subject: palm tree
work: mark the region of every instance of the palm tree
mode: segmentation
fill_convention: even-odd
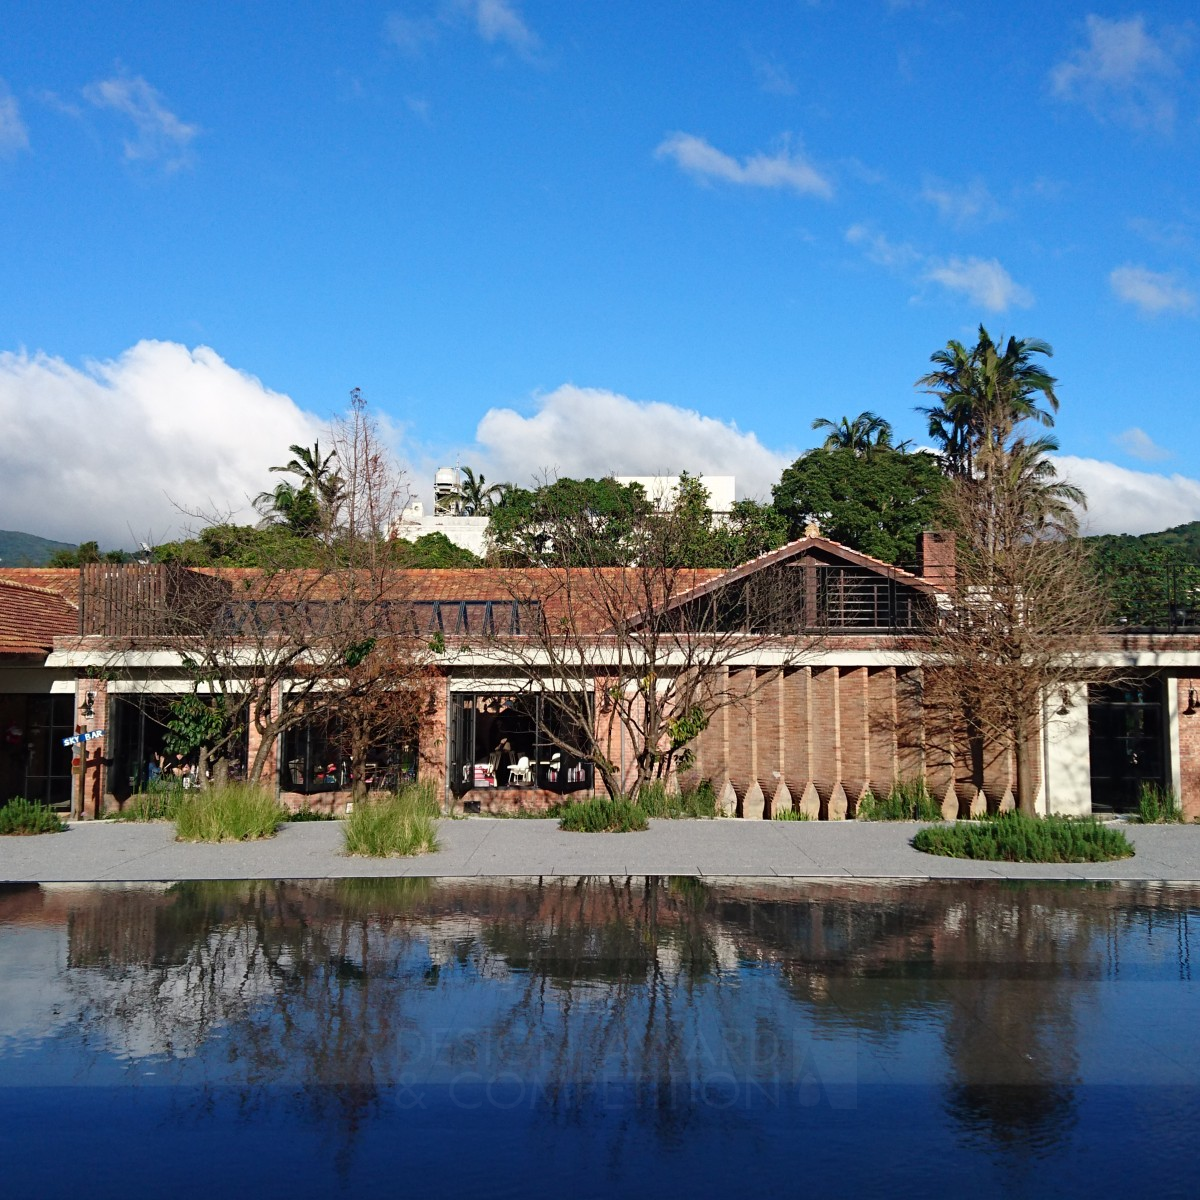
[[[320,506],[310,487],[306,485],[299,488],[287,481],[280,481],[273,490],[260,493],[254,500],[255,507],[263,514],[268,523],[287,525],[293,532],[306,537],[315,534],[321,525],[322,515]]]
[[[319,501],[328,523],[332,525],[344,497],[344,482],[338,471],[330,465],[337,462],[336,451],[322,457],[318,441],[310,448],[296,444],[289,445],[289,450],[293,456],[285,465],[269,467],[270,471],[295,474],[301,481],[300,491],[308,489]]]
[[[481,473],[477,476],[470,467],[461,467],[462,478],[459,488],[459,502],[465,514],[479,516],[488,513],[502,497],[511,485],[506,483],[486,484],[485,476]]]
[[[916,385],[938,399],[936,405],[917,409],[927,417],[929,434],[939,445],[948,474],[971,477],[979,469],[986,475],[1003,468],[1004,449],[1017,424],[1031,419],[1045,426],[1053,426],[1059,402],[1054,390],[1056,379],[1039,363],[1033,361],[1033,355],[1053,356],[1052,348],[1043,340],[1010,338],[1002,348],[980,324],[978,343],[970,349],[954,339],[930,357],[936,369],[919,378]],[[1038,407],[1038,396],[1044,399],[1046,407]]]
[[[1058,450],[1058,442],[1048,435],[1029,440],[1015,439],[1008,451],[1003,484],[1007,488],[1020,515],[1020,524],[1024,529],[1042,536],[1076,537],[1079,532],[1078,510],[1086,509],[1086,496],[1080,488],[1058,477],[1056,468],[1047,455]]]
[[[892,426],[887,420],[870,411],[864,411],[852,420],[844,416],[838,422],[825,418],[815,418],[811,428],[829,430],[822,447],[827,450],[848,449],[860,456],[874,448],[891,446]]]

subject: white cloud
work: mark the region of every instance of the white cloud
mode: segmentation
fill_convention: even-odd
[[[1119,298],[1136,306],[1143,314],[1152,315],[1170,312],[1187,313],[1194,312],[1197,307],[1197,294],[1180,283],[1174,276],[1152,271],[1144,267],[1127,264],[1113,270],[1109,277],[1110,287]]]
[[[17,101],[10,91],[4,80],[0,78],[0,156],[10,156],[28,147],[29,143],[27,128],[22,119]]]
[[[1136,127],[1168,131],[1174,122],[1175,105],[1170,86],[1179,72],[1176,58],[1182,47],[1178,39],[1155,38],[1147,29],[1142,15],[1123,19],[1108,19],[1091,13],[1085,20],[1086,43],[1051,70],[1050,81],[1053,93],[1064,100],[1083,102],[1099,119],[1111,118]]]
[[[190,143],[200,131],[199,126],[185,123],[167,108],[160,93],[142,77],[117,76],[89,84],[83,91],[84,97],[96,107],[114,111],[126,117],[134,124],[135,136],[123,140],[124,156],[127,161],[161,161],[170,171],[186,163]]]
[[[958,226],[993,222],[1003,217],[1003,211],[982,180],[976,179],[967,185],[957,187],[935,178],[931,177],[926,180],[920,197],[935,207],[942,218]]]
[[[1082,516],[1088,533],[1142,533],[1160,530],[1200,519],[1200,481],[1177,474],[1169,476],[1125,468],[1105,461],[1058,454],[1054,461],[1061,477],[1082,488],[1087,495],[1088,509]]]
[[[443,31],[470,25],[479,37],[489,44],[504,44],[525,58],[531,58],[541,49],[541,40],[520,14],[518,7],[512,0],[442,0],[436,11],[414,16],[398,13],[390,13],[385,20],[384,29],[386,40],[410,55],[418,55],[439,39]]]
[[[673,159],[680,168],[700,179],[718,179],[738,185],[765,188],[787,188],[802,194],[831,198],[834,186],[798,151],[793,153],[787,144],[774,154],[755,153],[741,162],[717,149],[704,139],[695,135],[677,132],[664,140],[656,149],[656,157]]]
[[[893,269],[910,267],[921,260],[922,256],[908,243],[894,243],[881,233],[862,223],[850,226],[845,233],[845,238],[848,243],[861,248],[865,257],[877,265]]]
[[[141,539],[162,541],[181,534],[190,523],[177,506],[204,511],[237,511],[243,521],[255,519],[247,501],[274,481],[267,469],[291,443],[309,444],[322,433],[320,423],[285,395],[269,390],[257,379],[232,367],[207,346],[193,350],[172,342],[142,341],[114,360],[88,363],[82,370],[45,354],[0,353],[0,477],[6,481],[0,501],[0,525],[70,542],[96,538],[105,546],[128,546]]]
[[[527,55],[537,50],[540,44],[539,39],[523,20],[511,0],[471,0],[471,5],[480,36],[490,43],[503,42],[520,52]]]
[[[1003,312],[1012,307],[1030,307],[1034,300],[1029,290],[1015,282],[1002,265],[995,259],[984,260],[976,257],[961,258],[953,257],[942,262],[932,261],[923,278],[941,285],[950,291],[962,293],[973,303],[994,312]]]
[[[540,398],[536,412],[528,417],[508,408],[491,408],[480,421],[475,435],[487,478],[504,479],[525,487],[542,475],[600,478],[607,474],[640,475],[691,473],[734,474],[739,496],[767,496],[783,470],[797,456],[767,449],[754,434],[741,431],[735,425],[666,403],[637,401],[613,392],[567,384]]]
[[[1173,452],[1156,444],[1151,437],[1138,427],[1131,428],[1115,436],[1112,440],[1132,457],[1148,462],[1160,461],[1173,457]]]

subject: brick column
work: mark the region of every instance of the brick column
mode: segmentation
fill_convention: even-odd
[[[1200,679],[1185,677],[1173,681],[1176,688],[1177,734],[1180,773],[1179,777],[1181,810],[1185,819],[1192,821],[1200,819]],[[1189,705],[1189,694],[1194,694],[1196,703]],[[1172,686],[1172,681],[1168,680],[1168,686]]]
[[[107,776],[104,760],[107,756],[108,737],[103,737],[74,747],[73,758],[79,758],[84,777],[82,817],[95,819],[103,815]],[[75,732],[107,730],[107,680],[89,678],[76,680],[75,715]],[[89,692],[93,697],[93,713],[89,718],[81,715]],[[73,773],[72,786],[78,789],[79,777]]]
[[[447,759],[449,744],[448,711],[449,700],[448,677],[439,671],[431,681],[429,698],[423,713],[418,734],[418,782],[430,783],[444,804],[449,798],[449,785]]]

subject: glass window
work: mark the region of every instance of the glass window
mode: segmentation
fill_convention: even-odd
[[[285,731],[282,740],[283,753],[280,770],[280,786],[285,791],[307,794],[349,790],[354,782],[350,745],[341,722],[335,714],[325,714]],[[419,767],[419,747],[417,733],[398,728],[373,754],[366,764],[365,782],[368,789],[394,791],[406,783],[416,781]]]
[[[571,735],[573,725],[579,719],[577,706],[551,694],[527,693],[453,693],[451,700],[451,788],[458,796],[475,789],[510,788],[538,788],[562,793],[592,788],[593,764],[562,749],[562,744],[579,744],[580,739]]]
[[[166,740],[172,705],[182,697],[176,694],[144,693],[146,694],[110,696],[107,745],[109,758],[108,791],[120,800],[132,793],[158,789],[165,786],[190,786],[198,780],[199,752],[186,755],[168,752]],[[229,760],[230,778],[241,778],[246,770],[247,748],[246,722],[243,715],[239,720],[240,732],[223,756]]]

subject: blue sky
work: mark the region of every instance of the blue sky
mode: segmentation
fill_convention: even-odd
[[[537,472],[735,472],[742,493],[766,495],[781,466],[816,440],[810,421],[873,409],[920,441],[914,384],[933,350],[977,327],[1049,340],[1060,382],[1063,468],[1090,491],[1093,528],[1148,529],[1200,517],[1200,389],[1193,366],[1200,332],[1200,26],[1185,0],[1139,7],[836,0],[746,3],[600,0],[415,0],[394,4],[52,4],[33,1],[8,12],[0,59],[0,418],[14,436],[0,440],[0,527],[114,541],[169,532],[164,500],[238,504],[290,440],[309,434],[360,385],[424,488],[431,466],[455,457],[521,483]]]

